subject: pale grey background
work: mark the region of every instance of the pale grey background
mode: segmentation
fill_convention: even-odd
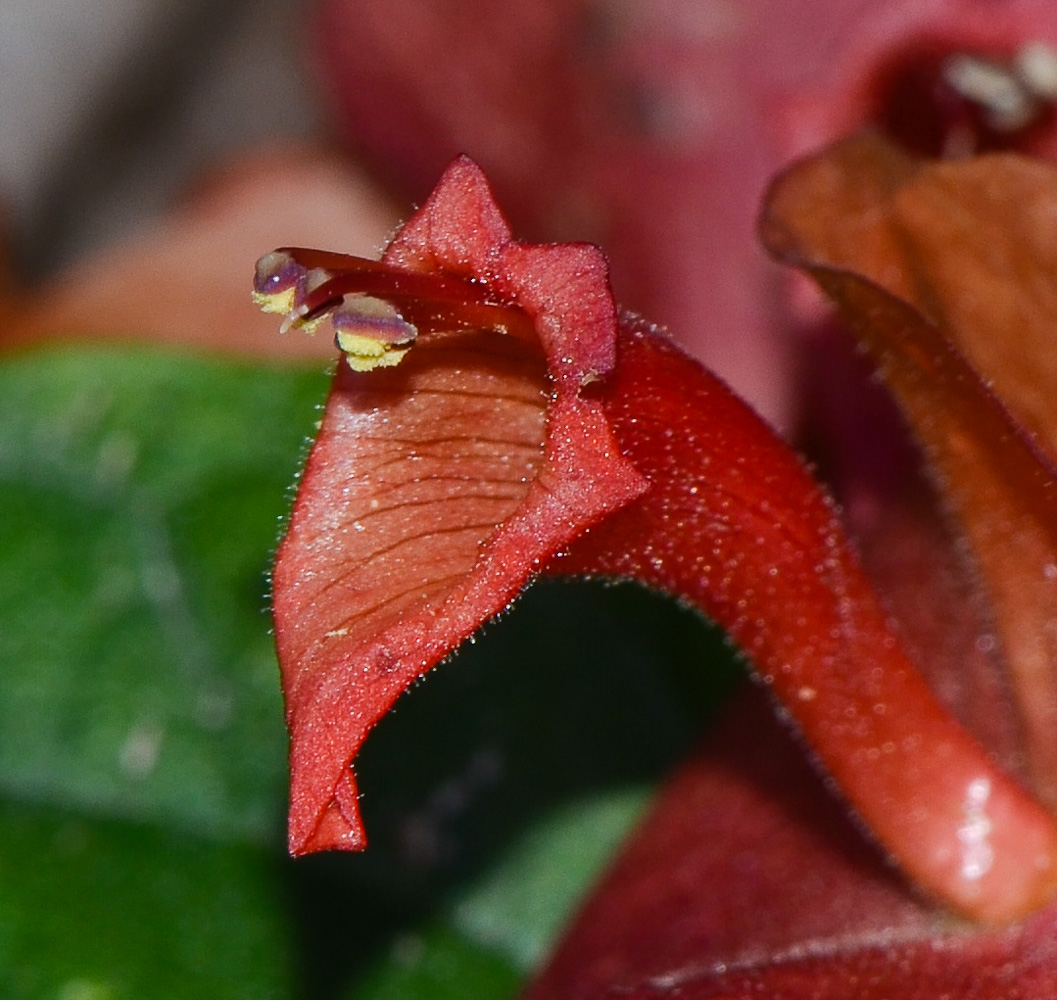
[[[158,214],[199,171],[238,149],[275,138],[318,135],[321,126],[306,66],[310,61],[303,24],[307,5],[289,0],[19,0],[0,0],[0,209],[14,252],[16,270],[38,278]]]

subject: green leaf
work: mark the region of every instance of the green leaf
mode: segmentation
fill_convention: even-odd
[[[560,930],[611,854],[640,815],[647,799],[645,790],[605,793],[567,805],[533,825],[445,907],[442,915],[427,922],[421,930],[399,930],[348,993],[349,1000],[490,1000],[509,1000],[555,944]]]
[[[404,933],[394,939],[385,955],[365,974],[347,994],[348,1000],[483,1000],[509,1000],[520,985],[520,976],[502,957],[463,937],[442,924],[437,924],[420,933]]]
[[[67,349],[23,356],[0,367],[0,649],[0,794],[221,837],[269,838],[278,829],[283,795],[285,738],[266,608],[266,572],[291,484],[327,380],[323,373],[294,373],[195,359],[158,351]]]
[[[452,923],[472,941],[502,953],[520,970],[530,972],[544,960],[576,906],[642,813],[649,796],[645,790],[627,790],[605,794],[561,808],[527,831],[481,879],[458,897],[451,910]]]
[[[224,846],[118,822],[92,822],[55,811],[0,804],[0,995],[15,1000],[140,1000],[153,997],[169,1000],[269,1000],[290,996],[290,954],[286,924],[275,904],[274,873],[265,856],[255,848]]]

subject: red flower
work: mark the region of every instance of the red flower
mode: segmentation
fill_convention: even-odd
[[[1051,364],[1057,170],[1016,156],[991,156],[958,164],[922,166],[873,137],[848,141],[788,172],[771,191],[762,228],[772,251],[813,273],[853,325],[930,457],[977,599],[984,595],[988,612],[981,630],[971,606],[953,604],[946,575],[959,568],[954,562],[937,573],[935,524],[925,546],[913,522],[886,536],[896,555],[870,560],[882,580],[933,679],[997,756],[1003,756],[1040,799],[1053,809],[1054,598],[1057,539],[1053,511],[1055,442]],[[529,993],[531,1000],[599,995],[749,998],[964,998],[1048,997],[1057,994],[1056,908],[1051,904],[1021,922],[992,931],[959,923],[900,888],[840,815],[757,707],[740,710],[672,784],[567,935],[557,956]],[[893,493],[890,501],[903,518],[906,500]],[[969,648],[948,641],[968,629]],[[914,607],[925,608],[924,620],[913,622]]]
[[[843,537],[835,511],[794,455],[727,389],[642,320],[616,315],[601,254],[583,245],[531,246],[513,241],[478,169],[464,159],[451,167],[428,202],[393,239],[380,264],[309,251],[286,251],[263,259],[257,293],[302,326],[330,319],[350,364],[341,364],[277,562],[274,587],[276,632],[291,732],[291,847],[294,852],[364,845],[351,762],[371,727],[400,692],[511,600],[533,575],[542,571],[632,577],[692,602],[726,626],[866,825],[914,882],[943,903],[985,922],[1015,919],[1045,903],[1057,887],[1057,823],[941,706],[894,633]],[[860,282],[816,268],[854,311]],[[990,417],[963,430],[992,442]],[[976,396],[957,411],[975,417]]]

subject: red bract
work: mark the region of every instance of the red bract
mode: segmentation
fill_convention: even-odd
[[[545,571],[635,578],[692,602],[726,626],[865,823],[915,883],[956,909],[986,921],[1008,920],[1042,905],[1057,889],[1057,824],[942,708],[904,650],[844,541],[834,509],[794,455],[722,384],[640,319],[616,317],[602,255],[583,245],[533,246],[514,242],[477,167],[463,159],[451,167],[428,202],[394,238],[380,264],[304,250],[265,257],[256,284],[261,298],[281,305],[295,326],[331,318],[350,365],[341,364],[276,565],[274,587],[276,630],[291,733],[291,847],[294,852],[364,845],[351,762],[371,727],[403,690],[515,596],[533,575]]]
[[[442,333],[416,347],[399,369],[357,376],[342,364],[275,568],[274,593],[277,639],[292,737],[290,845],[293,852],[364,844],[350,762],[367,732],[402,690],[512,600],[544,561],[610,511],[644,490],[647,484],[619,451],[598,402],[581,394],[583,383],[606,375],[613,366],[615,312],[605,285],[603,259],[594,247],[530,247],[513,243],[475,168],[463,161],[455,166],[431,200],[392,241],[384,257],[394,283],[409,272],[439,274],[470,282],[530,317],[547,354],[511,336]],[[468,285],[465,306],[474,306],[474,285]]]

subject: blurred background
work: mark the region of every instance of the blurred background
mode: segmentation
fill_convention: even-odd
[[[12,0],[0,7],[0,136],[0,181],[9,240],[19,273],[37,279],[157,218],[197,175],[242,150],[287,139],[307,139],[321,134],[322,116],[305,72],[305,7],[283,0],[213,4],[188,0],[173,3],[108,0],[104,3]]]

